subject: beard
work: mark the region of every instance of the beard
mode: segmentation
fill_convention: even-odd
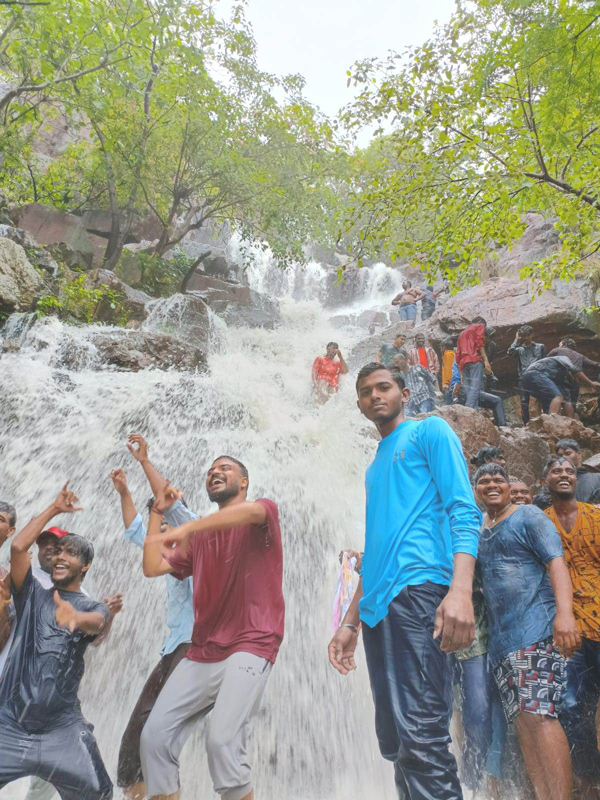
[[[78,573],[75,571],[70,571],[62,577],[57,579],[55,579],[52,571],[51,575],[53,584],[56,589],[63,589],[70,585],[77,577]]]
[[[210,501],[216,503],[223,503],[238,495],[239,491],[239,486],[232,486],[212,491],[214,492],[209,491],[208,496]]]

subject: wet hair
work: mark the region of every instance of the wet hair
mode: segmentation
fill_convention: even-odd
[[[558,441],[555,446],[555,451],[558,455],[558,449],[571,449],[577,452],[581,452],[581,448],[576,440],[569,438],[565,438]]]
[[[518,328],[518,333],[527,336],[532,335],[534,331],[532,326],[528,325],[523,325]]]
[[[482,448],[481,448],[475,456],[471,458],[470,463],[479,468],[486,464],[493,462],[493,459],[499,456],[505,456],[501,448],[493,446],[487,446]]]
[[[473,484],[476,488],[478,482],[483,475],[499,475],[503,477],[508,484],[510,481],[508,474],[504,468],[497,464],[493,463],[486,463],[479,467],[479,468],[475,474],[473,480]]]
[[[571,338],[565,338],[560,340],[559,344],[564,347],[573,349],[576,346],[576,342]]]
[[[15,507],[8,503],[0,500],[0,512],[8,514],[10,527],[15,527],[16,525],[17,516]]]
[[[394,336],[394,341],[399,338],[402,338],[406,340],[406,334],[399,332]]]
[[[247,468],[242,462],[235,458],[228,455],[221,455],[213,460],[213,464],[217,461],[222,459],[226,459],[236,464],[240,469],[242,477],[247,479],[249,484],[249,473]]]
[[[525,483],[523,480],[515,476],[509,476],[509,482],[510,484],[521,483]]]
[[[544,486],[537,494],[532,497],[532,504],[544,511],[552,505],[552,499],[548,489]]]
[[[447,350],[453,350],[455,345],[454,346],[454,341],[452,338],[448,338],[444,340],[443,345]]]
[[[482,324],[487,327],[487,323],[486,321],[483,317],[479,316],[477,316],[472,320],[471,324]]]
[[[338,348],[339,346],[337,342],[330,341],[326,346],[326,350],[327,349],[332,346]],[[232,460],[236,460],[234,459],[229,459]]]
[[[94,556],[94,548],[91,542],[85,538],[77,534],[69,533],[57,541],[62,546],[64,544],[73,546],[77,551],[83,566],[85,566],[92,563]],[[85,578],[85,572],[81,579]]]
[[[362,367],[357,375],[356,384],[355,383],[357,394],[360,381],[378,370],[386,370],[390,372],[394,380],[402,391],[405,387],[405,383],[402,374],[399,370],[389,368],[378,362],[370,362],[370,363]],[[406,351],[401,351],[402,353],[406,353]]]
[[[543,472],[543,476],[546,477],[551,468],[556,464],[568,463],[571,467],[575,468],[570,460],[565,457],[561,456],[555,456],[550,458],[550,459],[545,466]]]

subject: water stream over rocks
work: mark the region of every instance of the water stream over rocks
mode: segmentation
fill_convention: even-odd
[[[315,263],[304,272],[277,273],[267,257],[248,274],[251,287],[280,298],[282,322],[275,330],[233,328],[211,315],[206,373],[148,370],[126,372],[99,363],[95,326],[68,327],[53,317],[31,327],[11,321],[22,350],[2,356],[3,401],[0,407],[0,495],[17,506],[21,524],[45,507],[68,477],[85,508],[81,515],[57,522],[92,539],[97,557],[85,585],[96,598],[121,590],[125,592],[125,610],[117,619],[109,642],[89,652],[81,695],[85,714],[95,725],[98,741],[110,773],[114,778],[120,737],[144,681],[157,661],[165,630],[165,593],[162,580],[142,577],[140,551],[123,539],[119,500],[108,477],[112,467],[125,467],[136,504],[141,508],[150,494],[142,472],[124,447],[127,434],[135,430],[148,437],[152,459],[164,475],[185,492],[188,504],[202,515],[211,509],[204,488],[205,471],[215,456],[225,452],[244,460],[250,471],[250,497],[271,497],[279,504],[285,558],[286,636],[255,731],[252,760],[258,797],[273,800],[339,800],[358,797],[391,800],[395,796],[391,767],[382,761],[375,741],[372,705],[362,647],[358,671],[345,680],[328,665],[326,647],[331,635],[331,609],[340,547],[361,545],[364,508],[363,475],[377,445],[370,426],[357,412],[352,377],[343,378],[340,392],[325,407],[316,407],[309,392],[312,360],[334,338],[345,353],[364,333],[355,328],[334,328],[325,309],[328,278]],[[361,274],[361,289],[348,313],[387,305],[400,284],[401,275],[381,264]],[[184,751],[182,770],[183,798],[213,797],[202,741],[202,724]],[[157,303],[143,327],[168,325],[177,332],[176,298]],[[22,797],[23,785],[12,784],[0,793],[3,800]],[[9,548],[5,545],[0,561],[7,562]]]

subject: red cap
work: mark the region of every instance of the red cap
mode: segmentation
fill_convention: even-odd
[[[43,531],[41,535],[46,534],[51,534],[55,536],[59,539],[69,534],[69,532],[58,527],[56,526],[50,528]]]

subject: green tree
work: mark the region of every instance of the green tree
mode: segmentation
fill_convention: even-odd
[[[354,200],[342,223],[346,234],[359,230],[359,253],[386,249],[395,257],[404,257],[426,269],[477,280],[476,262],[493,247],[512,244],[524,230],[523,212],[538,211],[555,220],[562,246],[560,252],[525,270],[547,286],[555,276],[568,277],[583,269],[585,260],[600,250],[600,72],[596,65],[600,44],[600,2],[596,0],[479,0],[458,3],[457,14],[424,45],[383,61],[371,58],[355,65],[348,79],[363,87],[355,103],[343,113],[349,128],[380,123],[379,134],[392,127],[387,143],[395,150],[394,158],[383,158],[368,180],[352,184]]]

